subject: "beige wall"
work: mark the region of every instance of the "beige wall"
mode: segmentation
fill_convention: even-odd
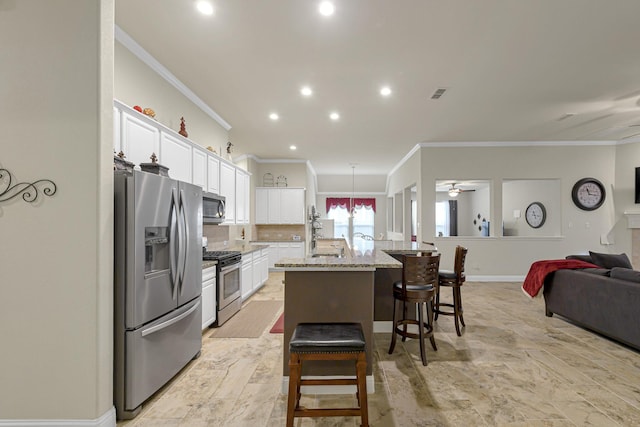
[[[211,146],[220,155],[226,154],[226,145],[229,138],[227,131],[153,70],[129,51],[126,47],[115,41],[115,64],[114,97],[120,101],[132,107],[137,104],[143,108],[152,108],[156,114],[155,120],[176,131],[180,131],[180,118],[184,117],[187,131],[190,140],[204,147]]]
[[[429,240],[435,233],[434,223],[435,181],[439,179],[487,179],[492,185],[490,208],[491,224],[502,224],[502,179],[528,179],[555,178],[561,181],[561,211],[562,237],[501,237],[500,228],[492,225],[492,238],[436,238],[436,244],[443,253],[443,266],[448,267],[452,264],[454,245],[461,244],[469,247],[468,267],[467,271],[470,276],[524,276],[532,262],[540,259],[559,258],[571,253],[583,253],[589,250],[608,252],[630,251],[630,247],[618,245],[606,246],[600,244],[601,234],[610,231],[615,222],[610,213],[614,198],[609,195],[604,206],[593,212],[580,211],[571,201],[571,188],[578,179],[589,176],[597,178],[609,188],[615,183],[616,145],[595,146],[564,146],[558,147],[536,146],[510,147],[460,147],[456,148],[426,147],[419,151],[420,167],[414,155],[389,178],[390,195],[417,179],[423,186],[417,191],[421,197],[419,239]]]
[[[42,178],[54,180],[58,192],[31,205],[19,199],[0,204],[0,281],[3,292],[0,302],[0,418],[6,420],[77,420],[79,425],[113,425],[115,421],[112,405],[112,226],[113,219],[112,158],[112,136],[113,2],[109,0],[22,0],[18,2],[4,2],[0,8],[0,49],[2,53],[0,111],[3,144],[1,151],[2,167],[10,170],[16,181],[32,182]]]

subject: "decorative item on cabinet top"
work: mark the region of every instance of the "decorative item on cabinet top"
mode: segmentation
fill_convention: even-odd
[[[270,173],[265,173],[263,176],[263,186],[266,187],[273,187],[274,185],[274,178],[272,174]]]
[[[116,155],[114,149],[114,170],[126,170],[130,172],[133,171],[134,165],[135,164],[126,160],[125,159],[125,155],[123,151],[121,151]]]
[[[178,133],[186,138],[188,137],[188,132],[186,131],[186,127],[184,117],[181,117],[180,122],[180,129]]]
[[[276,186],[279,187],[287,187],[287,180],[286,176],[282,175],[281,175],[277,177],[276,182]]]
[[[142,171],[156,174],[162,176],[168,177],[169,176],[168,172],[169,168],[161,164],[157,163],[157,157],[155,153],[152,153],[151,158],[150,156],[151,163],[140,163],[140,167]]]
[[[50,197],[56,193],[57,187],[55,183],[48,179],[43,179],[37,180],[31,183],[25,182],[20,182],[12,185],[12,174],[6,169],[0,167],[0,202],[8,201],[20,195],[25,202],[34,203],[37,199],[40,193],[40,187],[43,194]]]

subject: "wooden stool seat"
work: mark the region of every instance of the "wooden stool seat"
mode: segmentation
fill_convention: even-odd
[[[293,427],[294,417],[360,416],[362,426],[368,427],[368,415],[366,381],[366,364],[365,341],[362,326],[358,323],[301,323],[296,326],[289,344],[290,356],[289,367],[290,371],[286,427]],[[299,405],[301,396],[300,387],[304,385],[356,385],[359,407],[345,408],[304,408]],[[356,379],[301,379],[302,362],[310,360],[320,361],[343,360],[354,360],[356,367]]]

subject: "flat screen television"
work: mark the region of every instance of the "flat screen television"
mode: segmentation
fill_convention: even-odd
[[[635,170],[635,202],[636,204],[640,204],[640,167],[636,167]]]

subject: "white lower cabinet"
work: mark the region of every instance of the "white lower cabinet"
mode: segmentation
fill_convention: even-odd
[[[305,248],[304,246],[305,242],[290,242],[262,242],[260,243],[269,245],[268,262],[268,269],[275,269],[274,264],[282,258],[305,258]]]
[[[203,330],[216,321],[216,266],[203,269],[202,288],[201,302],[202,308],[202,328]]]
[[[262,287],[268,278],[269,268],[269,259],[268,261],[269,248],[263,248],[242,255],[241,282],[241,291],[242,299],[245,300]]]
[[[242,254],[241,281],[241,295],[243,300],[246,300],[253,292],[253,253]]]

